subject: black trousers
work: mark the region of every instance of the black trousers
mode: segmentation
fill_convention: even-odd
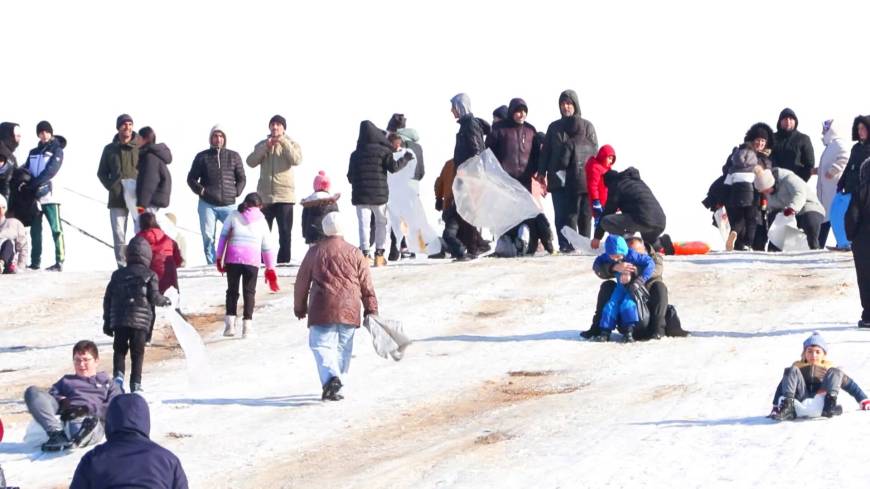
[[[804,231],[807,237],[808,246],[812,250],[820,249],[820,228],[825,217],[823,214],[816,212],[808,212],[802,215],[798,215],[796,219],[798,227]]]
[[[279,236],[279,247],[277,257],[278,264],[289,263],[291,259],[291,233],[293,225],[293,203],[277,203],[264,206],[262,210],[270,230],[272,229],[273,221],[277,220]]]
[[[113,345],[114,353],[113,358],[114,376],[124,376],[125,372],[126,355],[129,349],[131,357],[131,366],[130,385],[141,383],[146,341],[148,331],[146,330],[123,327],[114,330],[114,340]]]
[[[665,333],[667,308],[669,304],[669,299],[667,286],[661,281],[657,281],[648,286],[648,290],[650,294],[648,305],[650,312],[650,323],[647,330],[635,329],[634,333],[635,339],[646,339],[650,338],[656,333],[663,337]],[[590,330],[596,336],[600,331],[599,326],[603,309],[610,299],[617,285],[614,280],[605,280],[600,286],[597,299],[595,312],[593,318]]]
[[[255,305],[255,301],[256,287],[259,269],[260,268],[248,265],[230,263],[225,266],[227,277],[228,287],[226,293],[226,315],[233,316],[237,316],[237,305],[239,297],[239,288],[240,280],[242,283],[243,299],[243,319],[251,319]]]
[[[644,242],[653,245],[665,229],[651,226],[635,221],[629,214],[612,214],[601,218],[600,224],[603,229],[611,234],[624,236],[639,232]]]
[[[446,243],[451,254],[455,258],[459,258],[465,256],[467,250],[465,245],[459,238],[463,223],[467,225],[458,213],[454,204],[443,211],[442,216],[445,225],[442,237]]]
[[[818,238],[819,242],[819,248],[821,249],[825,247],[827,239],[831,229],[831,225],[830,221],[825,221],[820,225],[819,236]]]
[[[3,261],[5,264],[3,268],[4,269],[0,269],[0,273],[5,273],[8,269],[10,265],[14,265],[13,260],[15,251],[14,247],[14,243],[11,239],[3,242],[0,246],[0,261]]]
[[[565,189],[562,189],[551,192],[554,210],[554,217],[560,251],[570,250],[574,249],[562,234],[561,230],[565,226],[575,230],[582,236],[591,237],[591,211],[588,196],[588,194],[578,194],[571,190]]]
[[[731,228],[737,235],[737,239],[735,243],[735,249],[740,249],[744,247],[754,247],[756,233],[760,219],[760,209],[755,205],[737,207],[731,206],[726,206],[726,210]]]
[[[854,259],[855,266],[862,309],[861,321],[870,322],[870,231],[866,231],[859,233],[851,243],[851,247]]]

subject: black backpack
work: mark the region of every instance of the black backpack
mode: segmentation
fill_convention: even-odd
[[[648,328],[650,321],[650,313],[648,304],[650,296],[648,291],[645,286],[641,285],[636,287],[631,287],[631,297],[637,305],[638,315],[638,322],[634,329],[638,330],[645,330]]]
[[[674,305],[668,305],[665,316],[666,332],[667,336],[685,337],[690,333],[682,329],[681,322]]]

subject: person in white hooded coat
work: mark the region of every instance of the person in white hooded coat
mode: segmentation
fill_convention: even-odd
[[[834,118],[824,121],[822,131],[822,138],[825,148],[821,156],[817,173],[817,195],[825,210],[826,220],[822,223],[819,234],[819,245],[824,248],[830,229],[835,227],[835,236],[845,236],[845,231],[837,233],[836,229],[843,229],[844,223],[841,215],[837,219],[832,212],[832,203],[837,192],[837,185],[849,159],[850,150],[846,142],[839,134],[840,122]],[[842,243],[838,241],[836,245],[837,249],[848,249],[848,242]]]

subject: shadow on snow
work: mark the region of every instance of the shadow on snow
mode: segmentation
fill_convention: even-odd
[[[212,405],[216,406],[235,405],[254,407],[297,407],[316,404],[322,404],[321,397],[309,395],[292,395],[290,396],[277,396],[257,398],[222,398],[200,399],[168,399],[163,401],[164,404]]]

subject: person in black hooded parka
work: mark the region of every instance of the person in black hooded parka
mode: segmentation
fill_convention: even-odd
[[[640,178],[639,171],[632,166],[622,172],[608,171],[604,177],[604,182],[608,189],[608,195],[607,202],[591,243],[593,249],[597,249],[605,232],[618,235],[624,236],[639,232],[644,242],[651,244],[654,248],[658,248],[657,240],[664,230],[666,225],[666,217],[659,203],[649,188]]]
[[[150,412],[145,398],[135,394],[123,394],[114,398],[108,406],[106,418],[106,442],[96,447],[81,458],[69,489],[102,489],[139,487],[153,489],[188,489],[187,477],[180,461],[172,452],[150,440]]]
[[[773,166],[790,170],[807,182],[811,176],[815,163],[813,147],[809,137],[797,130],[798,120],[794,111],[786,107],[780,114],[777,123],[777,131],[774,136],[773,142],[768,141],[768,145],[772,148],[772,156]]]
[[[393,148],[387,139],[384,132],[367,119],[360,123],[359,135],[355,151],[351,154],[347,177],[352,187],[352,203],[356,208],[359,225],[359,245],[364,255],[369,256],[369,241],[370,223],[373,215],[375,220],[375,266],[386,264],[384,254],[386,243],[388,222],[386,212],[386,205],[389,199],[389,191],[386,174],[398,172],[412,159],[409,153],[407,158],[396,161],[393,157]]]
[[[18,147],[21,134],[20,129],[18,124],[10,122],[4,122],[0,124],[0,154],[4,155],[5,163],[0,163],[0,195],[3,195],[6,199],[10,199],[10,182],[18,165],[14,152]],[[29,227],[29,220],[27,224]]]
[[[167,208],[169,206],[172,183],[171,176],[167,166],[172,162],[172,155],[170,149],[163,143],[156,143],[156,135],[150,127],[144,127],[139,132],[142,142],[139,149],[138,173],[136,186],[137,200],[137,207],[144,208],[145,212],[155,213],[159,209]]]
[[[853,147],[847,167],[847,172],[852,169],[849,175],[850,181],[844,183],[847,173],[843,175],[839,183],[844,185],[851,197],[844,219],[845,230],[847,239],[851,241],[851,249],[853,254],[862,309],[862,314],[858,326],[862,328],[870,328],[870,162],[870,117],[860,116],[854,120],[853,138],[858,141]]]

